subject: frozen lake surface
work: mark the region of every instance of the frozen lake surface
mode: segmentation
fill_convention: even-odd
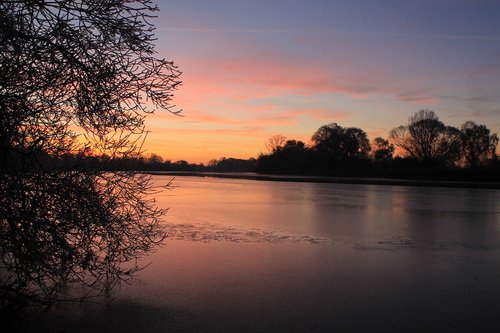
[[[165,246],[146,259],[151,265],[139,273],[137,282],[117,290],[109,307],[72,305],[72,309],[54,309],[37,320],[37,329],[44,326],[52,331],[85,332],[314,332],[499,332],[500,325],[500,191],[480,189],[276,182],[213,178],[179,177],[174,180],[175,190],[162,192],[156,199],[160,206],[170,208],[165,222],[170,231]],[[172,177],[154,176],[155,184],[166,184]]]

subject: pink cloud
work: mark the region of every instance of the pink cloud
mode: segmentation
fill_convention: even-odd
[[[200,111],[193,111],[180,118],[173,118],[173,116],[165,113],[154,115],[155,122],[162,121],[172,123],[174,122],[182,127],[194,125],[204,125],[202,126],[215,125],[220,127],[235,126],[239,127],[252,126],[262,128],[274,127],[295,126],[300,125],[300,118],[305,117],[326,122],[330,121],[341,121],[350,118],[350,114],[346,112],[333,110],[324,108],[300,108],[298,107],[288,108],[275,104],[267,104],[255,107],[251,105],[242,105],[238,110],[239,117],[228,115],[217,115]]]
[[[239,100],[287,95],[309,95],[321,93],[343,93],[355,98],[360,98],[374,90],[374,85],[367,76],[356,76],[348,77],[334,72],[335,64],[311,64],[301,60],[289,57],[282,59],[277,58],[269,59],[211,59],[204,64],[189,62],[185,70],[192,72],[183,76],[185,83],[183,88],[197,94],[229,95]],[[186,96],[194,96],[187,92],[186,92]]]
[[[311,62],[291,56],[282,58],[272,56],[274,58],[225,58],[209,59],[205,62],[193,60],[187,61],[184,69],[185,73],[182,78],[184,85],[174,100],[180,105],[187,105],[186,109],[190,107],[206,107],[207,103],[235,102],[269,98],[292,96],[301,96],[306,97],[321,94],[337,94],[344,95],[354,100],[365,99],[374,94],[382,94],[403,101],[418,104],[435,104],[439,98],[432,95],[433,91],[428,88],[415,89],[412,82],[397,83],[389,80],[379,81],[375,78],[385,77],[384,73],[376,69],[366,70],[363,74],[345,73],[337,68],[346,64],[324,61]]]

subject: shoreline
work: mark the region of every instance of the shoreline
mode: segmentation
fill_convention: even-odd
[[[252,180],[263,181],[275,181],[298,182],[327,183],[354,184],[383,185],[433,187],[471,188],[486,189],[500,189],[500,182],[461,181],[420,180],[408,179],[375,178],[353,177],[341,177],[319,176],[307,176],[285,175],[268,174],[246,173],[231,173],[187,171],[146,171],[143,173],[154,175],[205,177]]]

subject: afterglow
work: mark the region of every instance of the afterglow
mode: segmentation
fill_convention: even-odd
[[[318,127],[332,122],[363,128],[372,139],[377,136],[387,137],[389,129],[405,123],[410,115],[422,108],[433,109],[444,123],[458,127],[469,119],[486,125],[494,132],[500,133],[500,26],[498,22],[500,3],[493,1],[372,1],[368,0],[348,1],[230,1],[176,0],[158,2],[160,11],[155,21],[159,56],[174,61],[181,71],[183,84],[176,93],[172,102],[183,111],[183,118],[159,110],[147,119],[148,138],[145,144],[146,151],[170,160],[185,160],[198,163],[221,157],[250,158],[266,151],[264,144],[267,139],[276,134],[307,142]]]

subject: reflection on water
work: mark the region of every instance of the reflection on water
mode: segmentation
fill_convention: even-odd
[[[39,322],[34,326],[47,325],[54,331],[64,329],[71,332],[108,331],[110,327],[119,327],[122,332],[135,332],[139,321],[142,331],[199,332],[263,332],[274,331],[297,332],[452,332],[491,332],[499,330],[500,295],[500,193],[494,190],[277,182],[182,177],[175,179],[176,190],[164,192],[156,198],[161,206],[170,208],[167,218],[170,238],[162,249],[147,259],[152,264],[139,275],[141,282],[124,287],[115,294],[115,304],[103,311],[89,307],[57,312],[57,320]],[[156,176],[157,184],[169,182],[169,177]]]
[[[418,242],[457,243],[494,247],[498,245],[497,231],[499,226],[500,196],[497,190],[362,185],[272,182],[207,178],[184,177],[176,179],[178,187],[174,192],[164,192],[157,199],[160,204],[171,208],[167,219],[176,234],[180,231],[178,226],[186,224],[191,231],[194,224],[202,229],[232,228],[244,230],[261,229],[268,233],[275,231],[326,238],[346,243],[378,242],[397,237],[408,237]],[[157,177],[158,183],[165,182],[169,179]]]
[[[175,224],[167,223],[165,225],[168,230],[167,239],[173,240],[196,241],[208,242],[213,241],[248,242],[266,242],[270,243],[293,242],[299,242],[315,244],[328,241],[328,239],[323,237],[318,237],[307,235],[298,235],[280,231],[256,229],[243,229],[238,227],[234,227],[211,224],[206,223],[202,224],[191,224],[187,223]]]

